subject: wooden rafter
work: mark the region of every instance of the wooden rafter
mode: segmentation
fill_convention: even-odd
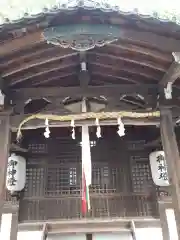
[[[9,70],[5,72],[3,72],[2,77],[4,78],[17,73],[21,71],[24,71],[32,68],[35,67],[41,66],[45,64],[49,64],[56,61],[60,61],[66,58],[69,58],[73,56],[75,56],[79,53],[70,53],[64,54],[66,53],[61,54],[57,53],[55,54],[54,52],[54,55],[49,57],[47,56],[42,59],[36,59],[33,61],[29,63],[21,64],[20,68],[18,67],[17,69],[17,67],[13,69],[12,68]]]
[[[40,43],[36,45],[31,47],[27,47],[23,49],[19,49],[18,51],[10,53],[10,54],[3,56],[2,57],[0,63],[0,68],[9,68],[13,67],[18,63],[30,62],[33,59],[41,58],[41,57],[49,55],[49,54],[52,55],[54,51],[60,51],[59,47],[56,47],[52,45],[45,43]]]
[[[169,54],[164,52],[159,51],[151,48],[145,47],[138,45],[141,43],[136,43],[132,40],[130,41],[129,39],[125,41],[119,40],[118,42],[109,44],[109,47],[112,47],[117,52],[124,50],[128,52],[138,53],[138,54],[146,56],[151,58],[158,59],[165,62],[168,62],[172,60],[172,57],[170,58]]]
[[[146,67],[164,72],[166,71],[166,67],[158,63],[154,63],[153,61],[147,60],[146,59],[142,60],[143,59],[138,58],[138,56],[130,55],[132,57],[124,57],[120,55],[119,56],[115,55],[111,55],[114,53],[108,54],[110,53],[101,53],[99,49],[95,52],[90,52],[90,55],[93,54],[92,59],[95,57],[101,57],[105,60],[104,61],[109,58],[110,59],[118,62],[124,61],[126,63],[130,63]],[[103,51],[106,52],[105,48]]]
[[[22,37],[6,42],[5,43],[0,45],[0,56],[6,55],[24,48],[35,46],[37,44],[44,41],[41,34],[43,33],[41,31],[37,31],[37,32],[29,34],[25,35],[27,36]]]
[[[141,76],[141,77],[134,75],[130,73],[125,72],[121,72],[121,74],[116,75],[111,73],[111,70],[110,72],[106,70],[107,71],[102,71],[98,70],[100,71],[93,71],[92,74],[92,79],[96,79],[100,77],[104,82],[111,83],[120,82],[121,80],[126,82],[127,83],[129,82],[135,84],[146,84],[144,83],[151,84],[155,83],[156,85],[157,81],[153,79],[148,79]]]
[[[31,85],[32,87],[37,86],[42,86],[43,84],[47,84],[53,81],[53,82],[56,81],[56,82],[60,81],[64,78],[68,77],[72,77],[73,78],[77,73],[74,71],[66,71],[68,72],[63,71],[62,73],[58,73],[57,75],[49,77],[44,78],[43,80],[39,79],[36,79],[31,82]]]
[[[62,71],[67,68],[69,68],[76,67],[78,64],[78,62],[72,62],[68,64],[61,64],[57,63],[54,67],[50,66],[38,68],[34,74],[29,72],[24,76],[21,78],[17,76],[18,77],[14,77],[13,81],[10,84],[10,86],[14,86],[18,84],[31,79],[32,81],[35,77],[37,78],[42,77],[40,76],[55,72]]]
[[[98,71],[100,67],[103,70],[101,71],[105,71],[106,67],[109,71],[115,71],[132,73],[132,74],[148,78],[149,79],[153,79],[158,80],[160,78],[161,74],[158,73],[148,69],[145,69],[145,68],[141,66],[136,66],[138,67],[131,65],[130,67],[130,65],[128,66],[122,62],[119,64],[114,65],[113,63],[109,64],[107,63],[91,62],[90,66],[92,66],[93,71]],[[120,73],[119,74],[120,76]]]

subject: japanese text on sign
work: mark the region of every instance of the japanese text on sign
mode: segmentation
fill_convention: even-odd
[[[8,168],[7,175],[7,184],[10,186],[15,186],[15,185],[17,181],[15,178],[15,177],[17,170],[15,168],[16,164],[17,166],[17,161],[11,160],[8,162],[8,166],[7,170]]]
[[[169,180],[168,179],[167,165],[166,165],[164,156],[161,154],[157,156],[156,160],[158,163],[158,169],[159,175],[159,179],[163,179],[165,181]]]

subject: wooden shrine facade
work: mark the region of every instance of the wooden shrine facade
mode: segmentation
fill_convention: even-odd
[[[128,138],[121,139],[116,133],[116,127],[102,127],[102,138],[98,140],[95,135],[96,129],[95,127],[91,129],[92,181],[92,184],[90,189],[91,203],[92,210],[84,217],[81,211],[81,192],[82,188],[81,183],[82,182],[81,175],[81,142],[80,129],[76,128],[76,140],[71,139],[70,128],[57,128],[52,130],[50,139],[44,139],[43,133],[43,129],[37,130],[33,130],[23,138],[28,140],[26,141],[29,147],[27,171],[27,180],[25,189],[22,194],[20,200],[20,210],[19,217],[21,222],[29,220],[34,221],[57,219],[57,220],[91,218],[115,218],[119,217],[123,218],[130,217],[158,217],[158,209],[157,198],[161,190],[155,187],[152,180],[149,164],[149,155],[151,148],[146,147],[146,141],[141,139],[140,132],[151,130],[140,127],[136,129],[131,128],[127,129]],[[136,137],[133,140],[133,133]]]
[[[163,22],[153,18],[147,18],[134,14],[125,14],[114,10],[104,11],[99,8],[88,9],[80,6],[74,9],[59,10],[48,13],[44,13],[32,18],[24,18],[19,21],[2,25],[0,29],[0,69],[1,73],[0,88],[0,102],[1,106],[0,123],[0,134],[5,137],[0,138],[0,210],[3,210],[4,188],[4,181],[6,173],[8,152],[17,148],[16,134],[18,131],[18,140],[22,132],[20,147],[29,150],[24,153],[27,158],[27,180],[25,190],[21,193],[20,200],[14,203],[15,208],[19,206],[19,222],[46,221],[65,219],[69,220],[82,218],[80,211],[81,181],[80,153],[81,143],[79,127],[85,124],[89,125],[91,129],[92,156],[93,170],[93,183],[90,190],[92,203],[92,209],[86,217],[91,219],[98,218],[124,218],[123,224],[127,225],[125,220],[133,218],[140,219],[144,218],[159,219],[158,206],[158,198],[161,192],[165,193],[170,190],[156,188],[152,182],[148,161],[148,155],[153,149],[163,147],[166,156],[171,185],[170,193],[176,217],[178,232],[180,236],[180,201],[179,182],[180,178],[179,153],[174,128],[177,127],[177,140],[178,136],[180,90],[179,83],[180,67],[179,63],[180,41],[180,26],[172,22]],[[121,138],[116,134],[119,123],[118,118],[122,118],[127,135]],[[50,139],[44,139],[43,132],[49,117]],[[97,139],[94,135],[98,125],[102,126],[102,139]],[[75,124],[76,134],[75,140],[71,140],[71,131]],[[86,102],[86,111],[80,107],[82,102]],[[11,201],[6,201],[5,208],[11,206]],[[8,134],[11,133],[11,141]],[[33,224],[28,228],[34,228]]]

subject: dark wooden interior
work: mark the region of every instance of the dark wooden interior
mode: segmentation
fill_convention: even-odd
[[[82,216],[81,209],[81,141],[80,128],[76,128],[76,140],[71,139],[70,129],[66,128],[57,128],[52,131],[50,139],[44,139],[43,133],[43,129],[27,131],[24,132],[24,138],[23,142],[24,146],[28,146],[29,151],[27,156],[27,181],[25,191],[21,194],[19,218],[20,222],[28,221],[77,219],[85,218],[118,217],[124,218],[131,217],[158,217],[158,213],[157,198],[161,191],[153,183],[149,163],[149,153],[155,148],[146,144],[159,135],[159,131],[154,127],[150,128],[146,127],[128,127],[126,136],[121,138],[116,134],[117,127],[102,127],[102,139],[97,139],[95,135],[96,130],[95,127],[90,128],[91,134],[91,140],[92,162],[93,169],[92,174],[92,185],[90,191],[92,210],[86,216]],[[147,136],[143,133],[147,132]]]

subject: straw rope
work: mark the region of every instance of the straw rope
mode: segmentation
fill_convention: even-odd
[[[99,118],[97,119],[112,119],[121,117],[122,118],[128,117],[129,118],[145,118],[158,117],[160,116],[160,112],[159,111],[151,112],[147,112],[143,113],[139,112],[132,112],[122,111],[120,112],[104,112],[96,113],[92,112],[77,114],[63,115],[43,114],[38,114],[32,115],[24,119],[20,124],[18,128],[17,135],[17,140],[19,140],[20,139],[22,135],[21,130],[23,125],[27,123],[29,121],[35,119],[46,119],[56,121],[60,121],[62,122],[74,120],[74,121],[78,120],[93,119]]]

